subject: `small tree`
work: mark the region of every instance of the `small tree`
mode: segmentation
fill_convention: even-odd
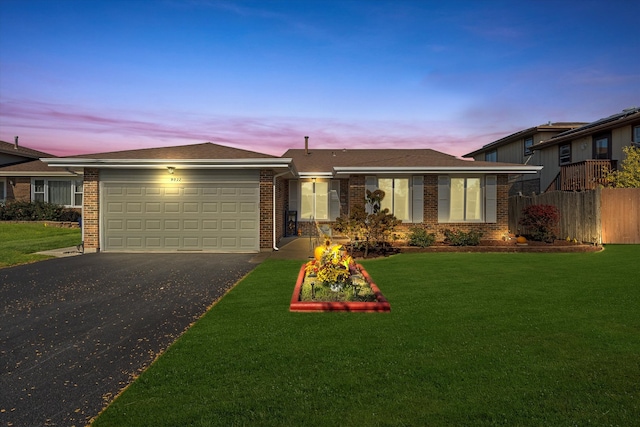
[[[357,242],[362,242],[364,249],[364,258],[368,256],[369,250],[379,245],[388,241],[390,236],[401,221],[397,219],[386,209],[381,209],[381,202],[386,194],[379,189],[372,192],[369,190],[366,191],[365,202],[369,210],[362,205],[355,206],[348,217],[339,217],[333,227],[335,231],[345,234],[351,239],[352,243]]]
[[[622,148],[626,158],[621,163],[621,169],[616,171],[611,171],[607,174],[606,179],[613,187],[622,188],[640,188],[640,148],[633,146],[626,146]]]

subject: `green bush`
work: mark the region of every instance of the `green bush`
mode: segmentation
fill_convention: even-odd
[[[33,202],[15,201],[0,205],[0,220],[19,221],[62,221],[77,222],[81,215],[76,211],[56,204],[38,201]]]
[[[459,230],[454,230],[446,229],[442,231],[445,236],[445,242],[450,244],[454,246],[475,246],[479,245],[481,237],[484,236],[482,232],[473,230],[466,232]]]
[[[434,244],[436,240],[436,236],[435,233],[428,233],[424,228],[418,227],[412,227],[408,236],[408,244],[411,246],[428,247]]]

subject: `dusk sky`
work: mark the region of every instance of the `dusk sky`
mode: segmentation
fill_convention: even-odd
[[[127,149],[211,142],[280,156],[289,148],[304,148],[304,136],[308,134],[311,148],[430,148],[459,156],[516,131],[551,121],[592,121],[640,104],[640,2],[632,0],[530,1],[328,1],[102,0],[0,0],[0,140],[12,143],[17,134],[22,145],[61,156]]]

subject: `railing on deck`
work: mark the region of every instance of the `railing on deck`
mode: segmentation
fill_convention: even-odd
[[[617,169],[617,160],[586,160],[584,161],[561,166],[560,172],[545,191],[551,191],[555,190],[566,191],[579,191],[592,190],[602,186],[607,186],[606,178],[608,171]]]

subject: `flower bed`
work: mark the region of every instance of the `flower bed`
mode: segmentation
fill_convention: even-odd
[[[356,264],[350,256],[346,254],[341,245],[332,245],[327,241],[326,245],[316,248],[315,259],[302,265],[298,277],[290,305],[290,311],[352,311],[367,312],[390,311],[389,304],[362,265]]]

